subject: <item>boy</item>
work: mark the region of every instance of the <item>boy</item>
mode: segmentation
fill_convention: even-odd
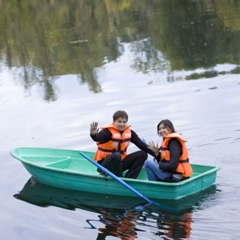
[[[147,158],[147,153],[148,153],[155,157],[154,153],[138,136],[134,131],[130,129],[130,125],[127,124],[128,120],[128,114],[124,111],[120,110],[115,112],[113,116],[113,121],[112,123],[102,127],[100,131],[99,131],[97,122],[93,122],[90,126],[90,135],[93,140],[97,143],[98,148],[93,159],[114,174],[119,177],[123,177],[122,172],[128,170],[124,177],[129,178],[137,178],[145,161]],[[127,154],[127,149],[131,141],[133,143],[141,150],[134,152],[130,154]],[[99,169],[98,171],[103,174]]]

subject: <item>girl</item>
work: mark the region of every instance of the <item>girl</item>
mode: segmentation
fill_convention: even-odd
[[[149,181],[159,181],[178,182],[182,180],[190,177],[192,173],[192,169],[189,161],[188,152],[185,144],[186,140],[181,134],[175,132],[174,126],[170,120],[166,119],[159,122],[157,126],[157,131],[160,136],[162,136],[163,140],[160,149],[157,143],[156,145],[153,141],[149,141],[149,148],[155,152],[156,159],[150,159],[146,160],[144,164],[148,177]]]

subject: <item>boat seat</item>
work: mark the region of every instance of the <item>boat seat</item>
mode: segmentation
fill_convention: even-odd
[[[46,166],[50,167],[63,169],[68,168],[69,165],[71,161],[69,157],[67,158],[65,158],[51,163],[46,165]]]

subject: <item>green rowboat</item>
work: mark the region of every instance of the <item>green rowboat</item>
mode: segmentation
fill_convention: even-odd
[[[125,187],[120,184],[109,176],[105,177],[97,172],[96,166],[91,163],[78,153],[80,152],[76,150],[55,149],[45,148],[17,148],[10,151],[11,155],[22,163],[28,172],[41,183],[51,186],[61,188],[72,190],[106,194],[118,196],[133,197],[136,195]],[[220,168],[215,166],[211,166],[192,164],[193,171],[193,175],[188,179],[177,183],[157,182],[147,180],[147,176],[144,167],[141,171],[137,179],[121,178],[123,180],[129,185],[145,196],[152,199],[161,199],[176,200],[201,191],[215,184],[217,172]],[[80,151],[90,158],[93,158],[94,152]]]

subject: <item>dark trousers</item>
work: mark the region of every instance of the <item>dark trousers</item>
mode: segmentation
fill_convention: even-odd
[[[128,170],[125,175],[124,177],[129,178],[137,178],[145,161],[147,158],[147,153],[143,151],[139,151],[128,154],[121,162],[121,155],[119,152],[115,152],[109,156],[104,160],[97,162],[117,176],[119,177],[123,177],[122,172]]]

